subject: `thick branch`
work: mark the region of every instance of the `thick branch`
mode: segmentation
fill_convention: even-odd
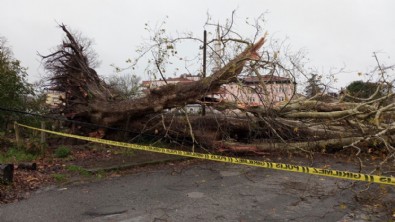
[[[108,125],[114,123],[121,121],[128,115],[132,120],[151,113],[157,113],[167,108],[171,108],[184,105],[190,103],[196,103],[204,94],[217,91],[222,84],[228,83],[234,81],[239,73],[241,72],[245,64],[249,60],[259,59],[257,52],[264,43],[266,39],[262,38],[255,44],[249,47],[225,66],[208,77],[202,79],[188,84],[179,83],[174,85],[166,85],[156,89],[152,89],[148,95],[140,99],[119,101],[104,103],[101,101],[91,104],[92,109],[91,111],[94,115],[93,121]]]

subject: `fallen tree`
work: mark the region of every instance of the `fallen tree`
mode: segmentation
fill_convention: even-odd
[[[258,60],[259,56],[257,52],[264,43],[265,39],[263,38],[253,45],[249,46],[245,51],[241,53],[224,67],[210,76],[198,81],[186,85],[182,84],[168,85],[158,88],[153,89],[145,96],[141,98],[130,100],[115,100],[110,88],[100,79],[95,70],[90,67],[90,62],[85,47],[67,30],[66,26],[61,25],[62,30],[66,33],[67,39],[58,47],[57,51],[49,55],[42,57],[45,61],[45,68],[54,74],[51,80],[53,85],[52,89],[61,91],[66,93],[64,101],[65,105],[62,110],[68,118],[87,120],[93,123],[109,126],[124,122],[127,119],[134,120],[153,113],[159,113],[164,109],[179,107],[189,103],[195,103],[204,96],[204,94],[217,91],[221,85],[235,80],[237,76],[242,70],[246,62],[250,60]]]
[[[374,146],[386,153],[388,158],[392,158],[395,153],[393,133],[395,129],[395,114],[394,95],[392,91],[392,81],[383,79],[372,97],[362,99],[351,96],[346,93],[339,98],[328,97],[324,91],[310,98],[292,98],[281,103],[254,107],[241,107],[234,103],[209,103],[213,110],[238,110],[237,114],[218,112],[204,116],[190,116],[181,108],[188,104],[204,103],[203,96],[218,91],[221,85],[237,81],[237,76],[245,69],[258,77],[262,68],[273,75],[280,70],[292,75],[291,69],[285,68],[273,53],[260,50],[266,39],[262,38],[231,59],[221,68],[201,80],[185,84],[170,84],[157,88],[150,89],[148,93],[139,98],[119,100],[112,89],[97,74],[91,66],[92,62],[89,53],[89,44],[70,33],[65,25],[60,25],[67,37],[52,54],[42,57],[46,68],[52,75],[50,79],[53,89],[65,92],[64,105],[61,110],[67,118],[105,126],[138,129],[139,134],[155,134],[174,142],[181,138],[187,138],[194,144],[221,151],[242,152],[250,151],[257,152],[276,149],[282,144],[286,144],[289,149],[308,150],[324,150],[328,147],[336,146],[340,149],[351,147],[358,154]],[[163,112],[164,109],[179,108],[183,114],[179,115]],[[79,132],[92,133],[89,135],[104,136],[103,129],[97,134],[79,128]],[[386,71],[381,67],[380,72]]]

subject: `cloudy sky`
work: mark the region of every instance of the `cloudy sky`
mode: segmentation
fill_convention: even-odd
[[[223,22],[230,17],[232,11],[236,9],[237,28],[243,33],[243,22],[246,17],[255,18],[266,12],[265,17],[266,21],[265,28],[271,37],[287,40],[293,50],[303,49],[310,60],[307,66],[324,73],[328,73],[339,68],[345,67],[345,71],[336,75],[339,82],[335,86],[343,86],[359,77],[355,73],[371,71],[376,63],[371,53],[377,52],[381,62],[388,65],[395,64],[395,1],[391,0],[278,0],[178,0],[147,0],[141,1],[121,0],[0,0],[0,35],[7,38],[16,58],[22,61],[23,65],[29,68],[29,79],[32,81],[40,79],[44,74],[37,52],[45,54],[52,48],[61,42],[63,34],[57,26],[58,23],[63,23],[75,30],[81,31],[85,36],[94,39],[94,47],[102,64],[97,69],[98,73],[109,76],[114,72],[109,64],[124,65],[126,59],[133,58],[135,49],[147,36],[144,30],[144,24],[148,22],[155,25],[169,15],[167,22],[169,31],[193,32],[197,35],[202,32],[207,13],[211,14],[214,21]]]

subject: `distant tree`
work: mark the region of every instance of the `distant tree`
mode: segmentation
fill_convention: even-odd
[[[307,97],[312,97],[319,93],[320,93],[324,90],[323,89],[321,82],[321,77],[316,74],[311,74],[311,76],[307,81],[308,86],[307,84],[305,91]]]
[[[122,75],[117,75],[113,76],[108,79],[108,83],[110,87],[117,96],[123,99],[126,99],[133,98],[137,97],[139,92],[140,86],[139,81],[140,83],[141,78],[135,75],[131,75],[126,74]]]
[[[379,84],[379,83],[366,82],[360,81],[355,81],[351,83],[346,87],[348,94],[354,97],[363,98],[368,98],[372,96],[376,91],[380,85]],[[383,94],[379,91],[378,91],[376,96],[374,97],[381,97],[382,95]]]
[[[0,37],[0,106],[4,108],[23,110],[26,106],[28,95],[32,95],[33,91],[32,86],[28,83],[26,79],[27,75],[26,68],[22,67],[19,60],[14,58],[11,49],[7,46],[5,37]],[[0,111],[0,123],[3,127],[11,117],[10,113],[5,113]]]

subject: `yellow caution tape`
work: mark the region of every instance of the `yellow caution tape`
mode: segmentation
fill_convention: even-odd
[[[255,160],[223,156],[220,155],[208,154],[169,149],[150,146],[140,145],[102,139],[89,137],[70,134],[47,130],[33,127],[21,124],[17,124],[20,126],[31,129],[66,137],[115,146],[140,150],[166,154],[182,156],[215,161],[229,163],[238,164],[271,169],[310,174],[358,181],[363,181],[367,182],[391,185],[395,186],[395,177],[391,177],[358,173],[326,169],[289,164],[270,162]]]

